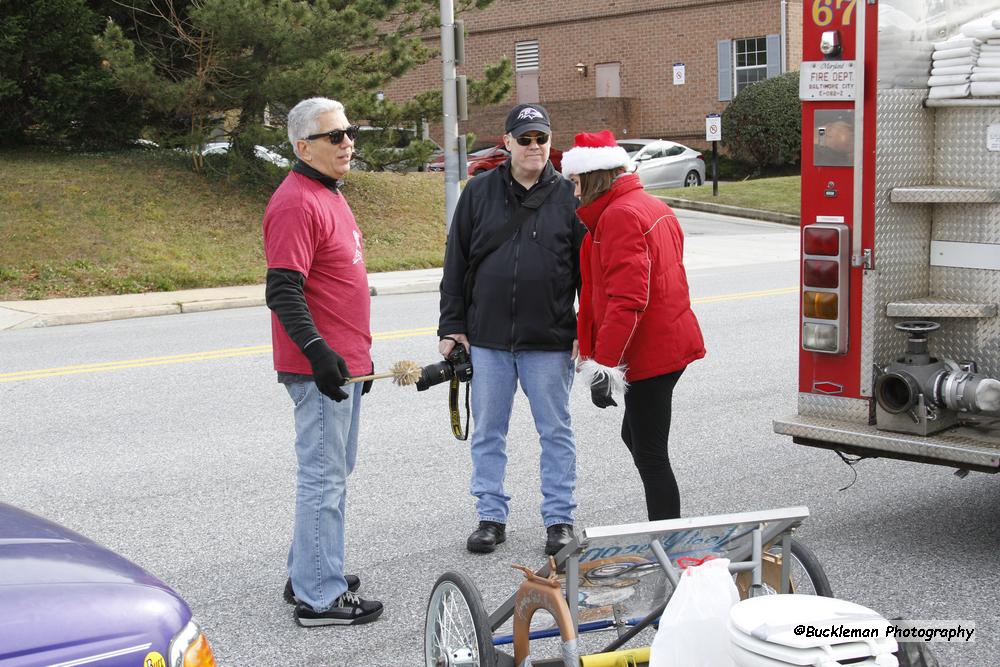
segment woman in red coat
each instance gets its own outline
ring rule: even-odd
[[[562,172],[575,183],[581,203],[577,213],[588,229],[581,250],[581,272],[582,282],[578,328],[581,362],[578,370],[590,379],[593,403],[602,409],[617,404],[612,395],[624,392],[625,409],[621,437],[631,453],[644,486],[649,521],[680,517],[680,502],[677,484],[669,462],[668,446],[673,388],[689,363],[706,355],[702,335],[691,306],[683,259],[683,233],[673,211],[663,202],[645,193],[637,175],[625,172],[630,159],[609,130],[598,133],[581,133],[562,159]]]

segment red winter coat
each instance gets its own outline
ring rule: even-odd
[[[629,173],[615,180],[610,190],[592,203],[578,209],[577,213],[589,230],[581,248],[581,289],[578,333],[581,356],[608,367],[627,365],[626,380],[637,381],[677,371],[705,355],[703,339],[697,320],[690,306],[689,290],[683,263],[683,233],[673,211],[663,202],[645,193],[637,176]]]

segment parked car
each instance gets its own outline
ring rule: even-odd
[[[506,161],[511,156],[502,143],[472,152],[467,155],[467,172],[470,177],[493,169]],[[550,152],[550,160],[557,171],[561,170],[561,163],[562,151],[551,147]],[[443,155],[439,160],[428,165],[428,171],[444,172],[444,160]]]
[[[123,557],[62,526],[5,503],[0,503],[0,664],[9,667],[37,667],[43,665],[100,665],[104,667],[215,667],[215,660],[208,642],[192,618],[191,610],[182,598],[166,584]]]
[[[703,155],[698,151],[676,142],[654,139],[624,139],[617,142],[628,152],[630,160],[629,170],[638,175],[644,187],[649,189],[697,186],[705,182],[706,169]]]
[[[391,171],[398,172],[420,170],[429,170],[429,165],[444,155],[443,149],[431,139],[423,140],[431,143],[433,149],[426,163],[416,165],[411,151],[406,150],[412,143],[422,141],[414,129],[402,127],[375,127],[362,124],[359,128],[359,137],[355,140],[354,155],[350,168],[359,171]]]
[[[271,163],[283,168],[291,167],[288,159],[273,150],[261,145],[254,145],[254,153],[257,158]],[[229,151],[230,145],[229,141],[215,141],[206,143],[202,150],[202,155],[223,154]]]

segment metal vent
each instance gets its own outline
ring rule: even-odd
[[[539,45],[537,40],[516,42],[515,61],[515,65],[516,71],[535,70],[539,70]]]

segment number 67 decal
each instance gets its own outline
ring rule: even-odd
[[[842,12],[840,24],[846,26],[851,24],[852,17],[856,0],[813,0],[812,7],[812,16],[814,24],[821,27],[828,26],[833,20],[835,12]]]

